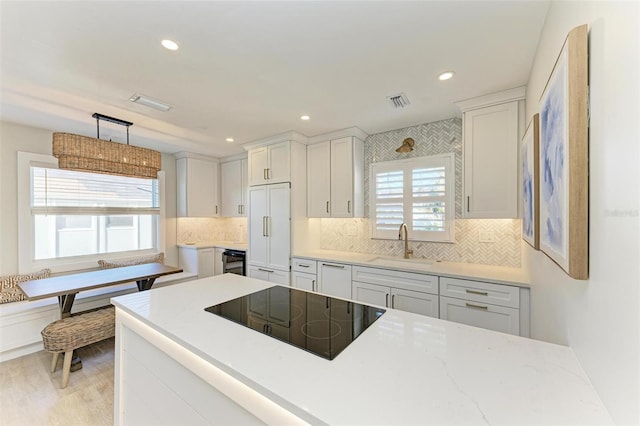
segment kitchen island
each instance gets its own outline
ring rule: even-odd
[[[304,424],[418,424],[422,425],[467,424],[613,424],[611,419],[571,350],[566,347],[389,309],[334,359],[330,361],[266,335],[205,311],[207,307],[270,287],[272,283],[229,274],[115,298],[111,301],[117,307],[115,386],[115,424]]]

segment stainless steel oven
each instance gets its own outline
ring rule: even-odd
[[[240,275],[246,275],[246,252],[239,250],[231,250],[229,249],[224,251],[222,255],[223,267],[223,273],[232,273]]]

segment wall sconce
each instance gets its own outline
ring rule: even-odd
[[[407,138],[403,140],[402,144],[398,149],[397,147],[396,152],[403,153],[407,153],[413,151],[413,146],[414,148],[415,143],[414,139],[410,138]]]

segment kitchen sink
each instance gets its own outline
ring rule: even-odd
[[[433,265],[432,261],[425,259],[418,258],[414,259],[395,258],[385,257],[376,257],[370,260],[371,263],[387,266],[408,267],[427,267]]]

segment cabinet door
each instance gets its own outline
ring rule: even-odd
[[[279,284],[285,286],[289,286],[290,284],[290,273],[288,272],[281,271],[275,270],[271,270],[269,274],[268,281],[273,283],[275,284]]]
[[[315,291],[316,276],[315,274],[311,274],[293,271],[291,274],[291,287],[298,288],[304,290],[311,291]]]
[[[442,319],[510,334],[519,335],[519,310],[505,307],[446,297],[440,297],[440,318]]]
[[[214,262],[215,254],[213,248],[209,248],[205,249],[198,249],[198,278],[202,278],[209,277],[214,275]]]
[[[326,142],[307,146],[307,217],[330,217],[331,185],[331,142]]]
[[[249,219],[249,235],[248,237],[250,250],[249,251],[249,264],[256,266],[267,266],[268,258],[268,240],[266,232],[268,211],[267,206],[267,188],[263,186],[261,187],[252,187],[249,191],[250,212]]]
[[[248,160],[243,158],[240,162],[241,167],[241,171],[240,200],[240,216],[247,217],[247,211],[246,206],[247,202],[248,178]]]
[[[464,172],[465,218],[517,218],[518,147],[518,101],[468,111],[464,113]]]
[[[319,262],[318,287],[318,292],[325,294],[347,299],[351,299],[351,265],[323,262]]]
[[[214,162],[190,158],[182,158],[177,160],[178,196],[178,216],[183,217],[213,217],[218,215],[218,164]]]
[[[260,185],[267,183],[266,175],[269,164],[268,150],[266,146],[259,148],[253,149],[248,152],[248,178],[249,186]]]
[[[389,298],[392,290],[389,287],[366,283],[353,281],[353,299],[364,303],[378,306],[389,307]]]
[[[222,255],[225,250],[224,248],[216,248],[215,250],[214,271],[214,275],[219,275],[223,273],[224,266],[223,265]]]
[[[268,199],[269,211],[267,215],[266,229],[268,244],[268,267],[289,271],[290,269],[290,233],[291,229],[290,214],[290,191],[289,184],[280,184],[278,185],[268,186]]]
[[[241,205],[243,204],[242,195],[242,171],[241,160],[221,163],[221,215],[227,217],[234,217],[241,216]]]
[[[351,137],[347,137],[331,141],[331,217],[353,217],[353,141]]]
[[[265,281],[269,281],[269,271],[262,268],[257,267],[253,266],[249,266],[247,269],[247,276],[251,278],[259,279]]]
[[[267,173],[268,183],[277,183],[290,181],[290,146],[289,142],[283,142],[268,146],[269,156],[269,163],[267,167],[268,169]]]
[[[439,299],[437,295],[395,288],[391,288],[391,308],[437,318],[439,317]]]

